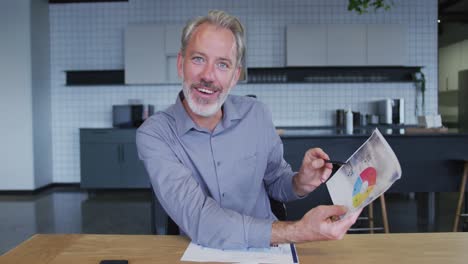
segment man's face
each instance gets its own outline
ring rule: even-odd
[[[234,36],[230,30],[218,27],[207,23],[203,23],[193,32],[186,48],[184,56],[179,53],[177,64],[179,76],[183,78],[183,91],[191,111],[198,115],[206,117],[212,116],[219,111],[227,96],[230,90],[236,83],[239,77],[240,70],[237,66],[236,59],[236,46]]]

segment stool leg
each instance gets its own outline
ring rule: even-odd
[[[381,206],[382,212],[382,218],[384,227],[384,231],[385,233],[389,233],[389,226],[387,217],[387,213],[385,199],[384,194],[383,193],[380,197]]]
[[[373,206],[373,202],[371,202],[368,206],[368,215],[369,225],[370,233],[374,233],[374,221]]]
[[[461,208],[462,208],[465,191],[465,188],[468,176],[468,161],[465,161],[464,168],[464,173],[463,175],[459,193],[459,197],[455,215],[453,230],[453,232],[457,232],[458,228],[459,220],[461,213]]]

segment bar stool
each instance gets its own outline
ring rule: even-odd
[[[382,194],[379,198],[381,205],[381,212],[382,216],[383,228],[381,227],[375,227],[374,224],[374,217],[373,202],[372,202],[367,206],[368,210],[368,216],[366,217],[359,217],[358,220],[365,220],[369,221],[369,227],[367,228],[351,228],[348,230],[352,232],[355,231],[369,231],[370,233],[374,233],[374,231],[380,230],[384,230],[384,233],[389,233],[389,227],[387,214],[386,205],[384,194]]]
[[[453,232],[457,232],[458,231],[459,219],[462,217],[467,217],[468,215],[467,213],[461,213],[463,202],[464,197],[466,190],[466,186],[468,175],[468,162],[466,159],[464,162],[464,172],[462,178],[459,194],[458,202],[456,210],[453,228]]]

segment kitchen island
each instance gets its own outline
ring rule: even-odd
[[[435,192],[459,192],[464,163],[468,160],[468,132],[454,129],[441,133],[427,131],[406,127],[379,127],[380,130],[392,148],[400,162],[402,169],[402,177],[387,192],[405,193],[416,192],[429,194],[423,203],[426,205],[420,214],[429,221],[429,226],[433,226],[435,217]],[[284,156],[295,171],[299,170],[305,151],[310,148],[320,147],[334,160],[346,161],[367,139],[376,127],[371,127],[360,129],[356,129],[352,135],[344,134],[342,129],[322,127],[317,128],[311,127],[279,127],[278,131],[282,139],[284,147]],[[306,199],[287,204],[289,219],[297,219],[311,208],[319,204],[332,204],[325,186],[321,186]]]

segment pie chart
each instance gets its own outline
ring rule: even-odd
[[[353,192],[353,206],[356,208],[364,202],[370,194],[374,188],[376,183],[377,172],[375,168],[373,167],[367,167],[367,168],[363,170],[357,178],[354,185]]]

